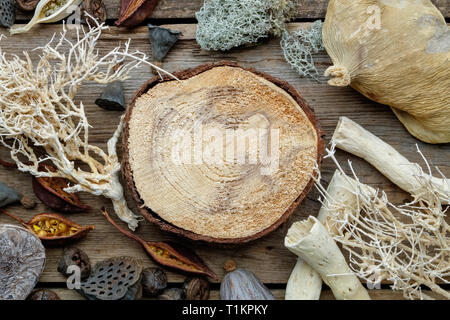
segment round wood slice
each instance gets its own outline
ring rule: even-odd
[[[127,111],[124,128],[123,147],[124,151],[122,169],[133,195],[143,216],[163,229],[192,239],[224,244],[243,243],[260,237],[272,231],[285,221],[305,197],[313,185],[312,175],[315,164],[321,162],[323,150],[322,132],[312,111],[296,91],[288,83],[259,72],[241,67],[230,61],[206,65],[176,73],[178,79],[154,77],[142,86],[133,99]]]

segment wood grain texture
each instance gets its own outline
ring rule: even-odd
[[[195,18],[195,14],[201,7],[203,3],[203,0],[160,0],[157,6],[148,19],[191,19]],[[328,4],[328,0],[300,0],[301,5],[297,9],[295,17],[297,19],[323,19],[325,16]],[[117,19],[120,5],[120,0],[104,0],[107,11],[107,19]],[[432,1],[442,13],[446,17],[450,17],[450,7],[447,0],[432,0]],[[29,14],[18,11],[17,14],[17,19],[22,20],[30,18],[32,14]]]
[[[175,71],[205,63],[223,60],[233,60],[246,67],[252,67],[287,81],[294,86],[315,111],[321,125],[329,140],[340,116],[346,116],[352,119],[390,144],[410,160],[423,163],[415,148],[416,143],[433,166],[439,166],[445,175],[450,176],[450,145],[431,145],[420,142],[409,135],[388,107],[376,103],[369,100],[350,88],[328,87],[325,78],[321,78],[319,83],[299,77],[284,60],[277,40],[269,40],[256,47],[233,50],[227,53],[203,51],[189,35],[180,40],[167,57],[163,67],[169,71]],[[313,190],[287,223],[268,236],[243,246],[229,249],[219,249],[195,244],[179,239],[196,250],[221,278],[224,274],[223,265],[229,259],[234,259],[239,266],[250,269],[264,282],[270,284],[285,284],[297,259],[283,245],[284,236],[292,222],[317,213],[319,208],[318,193]],[[93,207],[89,212],[71,215],[67,217],[81,224],[95,224],[96,229],[76,245],[88,253],[93,263],[110,257],[127,255],[134,257],[145,266],[154,265],[138,244],[118,233],[104,218],[98,210],[105,205],[112,213],[112,206],[108,200],[83,193],[79,196],[87,204]],[[81,89],[77,98],[83,101],[89,120],[93,127],[90,132],[91,142],[103,148],[115,129],[121,112],[109,112],[99,108],[93,103],[102,90],[102,85],[94,84],[85,84]],[[342,151],[338,151],[337,155],[344,167],[347,159],[351,160],[356,171],[362,182],[384,189],[394,202],[400,203],[408,199],[408,195],[401,191],[367,163]],[[46,43],[54,32],[60,32],[60,25],[48,25],[40,27],[34,34],[31,42],[28,33],[1,40],[2,49],[10,54],[20,54],[24,50],[29,51],[35,47]],[[150,54],[150,47],[146,27],[134,29],[132,34],[113,27],[102,37],[98,45],[101,54],[132,37],[131,47]],[[25,174],[0,167],[0,180],[27,194],[32,194],[30,177]],[[55,270],[63,249],[47,249],[47,264],[41,281],[47,283],[61,283],[65,279]],[[124,85],[126,100],[130,101],[133,94],[152,74],[146,67],[134,71]],[[148,240],[165,240],[174,238],[143,221],[137,233]],[[28,211],[16,205],[9,208],[10,211],[27,220],[34,214],[48,210],[43,204],[39,204],[34,210]],[[330,64],[330,60],[325,53],[313,56],[321,74]],[[324,161],[322,170],[325,181],[329,181],[335,168],[329,161]],[[186,277],[169,271],[168,276],[170,282],[181,282]],[[174,27],[192,32],[192,25],[179,25]],[[0,215],[0,223],[14,223],[8,217]],[[9,158],[5,150],[0,150],[0,158],[5,159]],[[393,296],[380,293],[380,297],[389,299]],[[32,57],[35,62],[38,52],[33,52]],[[131,209],[133,204],[128,196]]]
[[[377,300],[404,300],[404,298],[400,292],[395,292],[391,290],[387,289],[381,289],[379,290],[370,290],[369,293],[372,299]],[[53,291],[63,300],[76,300],[85,299],[80,294],[73,290],[57,288],[54,289],[50,288]],[[326,289],[322,291],[320,298],[322,300],[335,300],[335,299],[330,289]],[[274,296],[277,300],[284,300],[285,290],[281,289],[273,289],[271,291]],[[220,300],[220,293],[218,289],[213,289],[210,293],[210,300]],[[435,297],[434,293],[427,291],[423,291],[427,294],[430,294],[430,296]],[[174,287],[178,287],[181,285],[173,285]],[[143,298],[146,299],[151,299],[147,298]]]

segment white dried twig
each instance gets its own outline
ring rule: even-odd
[[[118,179],[118,172],[120,167],[115,148],[122,126],[121,122],[116,132],[109,142],[107,152],[89,143],[89,125],[82,102],[78,106],[73,100],[82,83],[89,81],[104,83],[127,79],[131,70],[137,69],[143,64],[149,65],[161,72],[170,75],[163,70],[147,61],[147,57],[144,53],[130,50],[130,40],[103,55],[99,54],[96,45],[102,33],[107,27],[102,24],[86,28],[77,28],[74,41],[70,39],[68,31],[64,25],[59,37],[54,36],[46,45],[35,49],[39,52],[40,58],[36,65],[32,63],[29,54],[25,51],[22,58],[15,55],[8,55],[0,49],[0,143],[10,150],[10,155],[21,171],[30,173],[35,176],[58,177],[67,178],[75,184],[66,190],[72,192],[84,191],[112,199],[116,212],[121,219],[127,222],[130,228],[134,230],[137,226],[137,218],[128,208],[124,199],[122,187]],[[39,164],[45,161],[51,162],[56,169],[55,172],[39,171]],[[37,156],[36,146],[45,152],[43,156]]]
[[[443,196],[447,196],[446,204],[450,195],[442,193],[442,188],[436,186],[431,175],[420,171],[415,176],[418,193],[412,195],[413,199],[410,203],[399,205],[392,204],[385,193],[374,189],[359,182],[349,162],[354,178],[346,176],[334,155],[334,144],[327,152],[327,157],[333,160],[338,168],[328,188],[323,187],[319,177],[316,181],[316,185],[323,198],[319,219],[326,219],[325,225],[335,240],[341,244],[343,248],[349,252],[351,269],[370,284],[385,281],[392,283],[392,290],[401,290],[406,298],[430,299],[431,297],[422,292],[421,285],[426,286],[444,298],[450,299],[450,294],[436,283],[449,283],[450,269],[450,229],[446,219],[446,210],[443,206]]]

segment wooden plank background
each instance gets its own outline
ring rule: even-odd
[[[160,0],[154,11],[149,18],[154,19],[191,19],[195,18],[195,14],[201,7],[204,0]],[[315,19],[324,18],[329,0],[300,0],[300,5],[297,9],[296,19]],[[117,19],[120,5],[120,0],[104,0],[107,10],[107,15],[108,19]],[[446,17],[450,17],[450,7],[447,0],[431,0],[443,14]],[[32,14],[30,13],[26,14],[22,12],[18,12],[17,17],[18,20],[28,19]]]
[[[423,143],[410,136],[388,108],[367,99],[351,88],[340,88],[328,86],[324,77],[317,82],[299,77],[284,60],[277,39],[268,40],[253,48],[236,49],[226,53],[203,51],[195,41],[195,24],[177,24],[177,18],[193,18],[202,1],[198,0],[186,1],[162,0],[150,18],[175,19],[169,27],[183,32],[182,39],[175,45],[162,66],[170,72],[214,61],[233,60],[244,66],[255,68],[290,82],[312,106],[329,141],[339,117],[348,116],[393,146],[410,160],[423,163],[416,151],[416,143],[433,166],[438,166],[445,175],[450,176],[450,145],[431,145]],[[271,234],[261,239],[237,248],[221,249],[191,243],[183,239],[177,240],[193,247],[220,277],[224,276],[223,264],[229,259],[235,260],[238,266],[250,269],[282,299],[284,294],[283,288],[295,263],[296,257],[283,247],[283,240],[290,223],[317,213],[319,208],[318,193],[313,190],[287,223]],[[134,257],[145,266],[154,265],[138,244],[118,233],[98,211],[104,205],[113,213],[109,200],[81,193],[81,199],[94,208],[88,212],[70,215],[69,218],[81,224],[95,224],[97,229],[76,245],[88,253],[93,263],[109,257],[125,255]],[[121,113],[108,111],[99,108],[93,103],[103,89],[101,85],[89,83],[82,87],[77,98],[85,105],[88,118],[93,128],[90,133],[90,142],[104,148],[107,140],[114,131]],[[343,165],[349,158],[362,181],[376,187],[383,188],[394,202],[400,203],[408,199],[408,195],[397,188],[366,162],[339,150],[337,155]],[[60,24],[39,26],[31,32],[3,39],[0,43],[2,50],[11,54],[20,54],[24,50],[28,51],[47,42],[54,33],[61,30]],[[131,37],[131,48],[151,54],[146,27],[140,27],[130,30],[112,27],[101,37],[98,46],[102,54]],[[54,288],[65,298],[80,298],[77,293],[64,289],[64,278],[55,270],[62,252],[61,248],[47,249],[47,264],[39,286]],[[26,194],[32,195],[30,176],[0,167],[0,181],[5,182]],[[152,75],[147,68],[134,71],[124,85],[126,100],[129,101],[135,91]],[[298,19],[324,17],[327,1],[312,1],[302,1],[306,4],[298,9]],[[148,240],[161,240],[174,239],[171,235],[162,232],[147,222],[142,222],[137,233]],[[36,209],[28,211],[16,205],[9,207],[10,211],[25,219],[39,212],[49,211],[42,203]],[[371,291],[372,298],[387,299],[401,298],[401,294],[384,289]],[[315,55],[315,61],[321,73],[331,64],[325,52]],[[325,181],[329,181],[335,168],[329,161],[324,161],[322,170]],[[117,16],[118,0],[107,0],[108,16],[113,19]],[[168,271],[169,281],[174,285],[181,283],[185,276]],[[434,1],[446,15],[450,16],[448,0]],[[291,23],[290,29],[304,28],[308,23]],[[0,216],[0,223],[13,223],[7,216]],[[5,150],[0,150],[0,158],[5,159],[9,158]],[[332,298],[330,291],[325,291],[322,298]],[[217,297],[217,283],[211,297]],[[39,57],[36,51],[32,55],[34,62]],[[127,194],[130,206],[134,208],[131,199]]]

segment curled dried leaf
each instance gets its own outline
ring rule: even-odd
[[[105,208],[102,208],[101,212],[113,226],[125,235],[141,244],[146,251],[148,255],[154,259],[154,261],[166,267],[189,273],[209,276],[214,279],[218,279],[217,276],[194,251],[175,242],[148,242],[126,230],[117,225],[110,217]]]
[[[8,212],[0,208],[0,212],[9,216],[19,222],[30,231],[39,237],[44,244],[49,245],[64,245],[71,242],[85,237],[88,232],[95,229],[94,225],[82,226],[61,216],[61,215],[49,213],[42,213],[34,216],[27,222]]]
[[[159,0],[121,0],[119,15],[119,19],[114,23],[118,26],[129,27],[133,27],[140,24],[142,22],[150,15],[156,6]]]
[[[69,186],[69,182],[67,179],[54,177],[34,177],[33,175],[32,180],[33,190],[38,198],[45,204],[53,210],[65,213],[77,213],[85,211],[91,208],[91,207],[82,203],[76,193],[68,193],[63,190]],[[41,165],[41,171],[46,170],[54,172],[55,170],[51,165]]]

